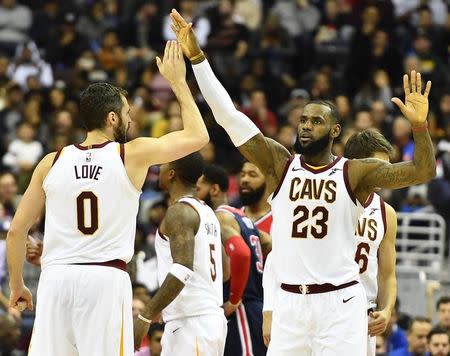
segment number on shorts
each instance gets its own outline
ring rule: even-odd
[[[327,209],[322,206],[315,207],[311,212],[306,206],[298,206],[294,211],[294,217],[300,215],[293,221],[292,232],[292,238],[306,238],[310,235],[317,239],[321,239],[326,236],[328,231],[328,227],[327,223],[329,214]],[[299,225],[308,220],[316,218],[315,224],[305,224],[299,231]]]
[[[98,216],[98,198],[93,192],[89,191],[84,191],[78,195],[76,200],[77,204],[77,226],[79,231],[86,235],[91,235],[95,233],[98,229],[99,225]],[[86,221],[85,203],[86,199],[89,203],[90,207],[90,222],[88,225]]]
[[[216,271],[216,264],[214,256],[215,249],[215,245],[213,244],[209,244],[210,250],[210,267],[211,277],[214,282],[216,279],[217,274]]]
[[[360,274],[364,273],[367,269],[368,265],[368,257],[370,250],[370,246],[368,243],[362,242],[357,246],[357,250],[355,256],[355,260],[358,264],[360,266],[360,270],[359,272]]]
[[[263,273],[263,255],[259,237],[255,235],[251,235],[250,237],[250,241],[251,245],[255,247],[255,252],[257,256],[256,268],[258,272]]]

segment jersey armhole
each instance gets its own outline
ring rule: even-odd
[[[387,228],[386,213],[385,204],[384,200],[383,200],[380,195],[380,206],[382,218],[383,223],[384,227],[384,232],[383,237],[385,233],[386,235]]]
[[[178,203],[186,204],[187,205],[191,207],[197,213],[199,220],[199,225],[197,231],[194,233],[197,234],[200,229],[201,220],[201,216],[200,212],[196,206],[185,200],[179,200]]]
[[[53,167],[60,156],[64,148],[61,148],[61,149],[57,151],[52,163],[51,167]]]
[[[344,181],[346,188],[347,191],[351,199],[355,205],[358,205],[356,196],[350,185],[350,183],[348,173],[348,162],[350,161],[346,160],[343,166],[343,173]]]
[[[287,160],[281,177],[277,187],[272,194],[272,195],[270,199],[272,202],[277,195],[280,190],[288,171],[290,164],[291,164],[295,157],[295,155],[291,155]]]

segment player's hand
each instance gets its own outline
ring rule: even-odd
[[[198,55],[202,52],[195,34],[192,28],[192,23],[188,24],[182,16],[173,8],[170,15],[172,22],[171,27],[175,34],[178,42],[180,43],[182,49],[185,56],[190,59]]]
[[[406,73],[403,78],[403,83],[405,95],[405,104],[398,98],[392,98],[392,100],[399,108],[403,114],[410,122],[412,126],[422,126],[427,118],[429,105],[428,98],[431,88],[431,81],[427,82],[424,93],[422,95],[422,83],[421,74],[413,70],[411,71],[410,79]]]
[[[150,326],[151,325],[143,321],[138,318],[136,318],[134,325],[134,347],[135,351],[139,351],[140,348],[142,343],[143,338],[147,335]]]
[[[272,315],[272,311],[263,311],[263,323],[262,328],[263,334],[263,338],[265,346],[268,347],[270,342],[271,336]]]
[[[28,236],[26,244],[26,260],[30,263],[36,266],[40,266],[41,264],[41,259],[43,248],[43,243],[42,241],[38,239],[34,239],[32,236]]]
[[[175,41],[167,41],[165,48],[164,53],[163,59],[161,61],[160,57],[156,57],[157,66],[160,72],[164,77],[171,85],[182,82],[185,82],[186,72],[186,68],[180,45]]]
[[[21,312],[26,309],[33,310],[33,306],[32,295],[28,288],[23,284],[16,286],[10,285],[11,295],[10,293],[9,307],[14,308]]]
[[[241,302],[240,300],[237,304],[233,304],[229,301],[225,302],[222,307],[224,309],[224,313],[226,317],[228,317],[234,313],[238,308],[241,304]]]
[[[382,334],[385,331],[391,317],[391,313],[386,310],[382,310],[380,311],[370,312],[369,316],[370,316],[369,322],[368,325],[368,332],[370,336],[374,336]]]

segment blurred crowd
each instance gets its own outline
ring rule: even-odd
[[[403,95],[402,74],[414,70],[421,71],[423,80],[432,80],[429,125],[438,158],[437,177],[428,184],[394,192],[384,191],[383,196],[398,212],[427,211],[440,213],[448,222],[450,215],[450,26],[449,3],[443,0],[131,0],[0,0],[0,280],[5,281],[4,235],[36,164],[44,154],[83,140],[85,132],[80,123],[78,103],[80,92],[92,82],[108,81],[127,90],[134,120],[128,139],[140,136],[158,137],[182,127],[180,107],[164,78],[159,73],[154,59],[162,50],[166,40],[175,38],[170,28],[168,13],[174,7],[191,22],[215,72],[233,98],[237,107],[251,118],[266,136],[272,137],[291,150],[295,141],[297,125],[305,103],[314,99],[332,100],[336,105],[342,121],[342,133],[333,150],[338,156],[351,134],[369,127],[378,127],[394,146],[393,162],[412,159],[413,144],[409,123],[392,105],[390,97]],[[147,293],[153,293],[158,287],[154,270],[154,235],[168,205],[157,185],[158,167],[150,168],[143,192],[136,236],[136,254],[129,269],[135,285],[134,309],[138,312]],[[209,129],[211,141],[201,152],[207,162],[222,165],[230,174],[230,200],[239,206],[239,174],[243,161],[222,129],[215,124],[210,111],[199,92],[192,74],[188,70],[188,82]],[[7,289],[3,289],[0,302],[5,314],[0,317],[0,355],[21,355],[28,342],[25,334],[31,330],[33,315],[22,315],[7,307]],[[153,356],[158,355],[157,341],[161,336],[161,329],[155,326],[149,335],[148,348]],[[26,265],[25,270],[29,286],[36,288],[39,275],[37,267]],[[37,221],[31,233],[35,239],[42,238],[42,221]]]

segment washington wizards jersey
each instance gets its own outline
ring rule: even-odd
[[[246,300],[263,300],[262,278],[263,270],[263,256],[259,236],[259,232],[254,224],[245,214],[242,210],[226,205],[222,205],[217,208],[216,212],[225,212],[233,215],[233,216],[239,225],[242,237],[249,248],[251,253],[251,258],[249,275],[246,287],[243,294],[242,299],[245,303]],[[229,297],[229,281],[224,286],[224,300],[227,301]]]

